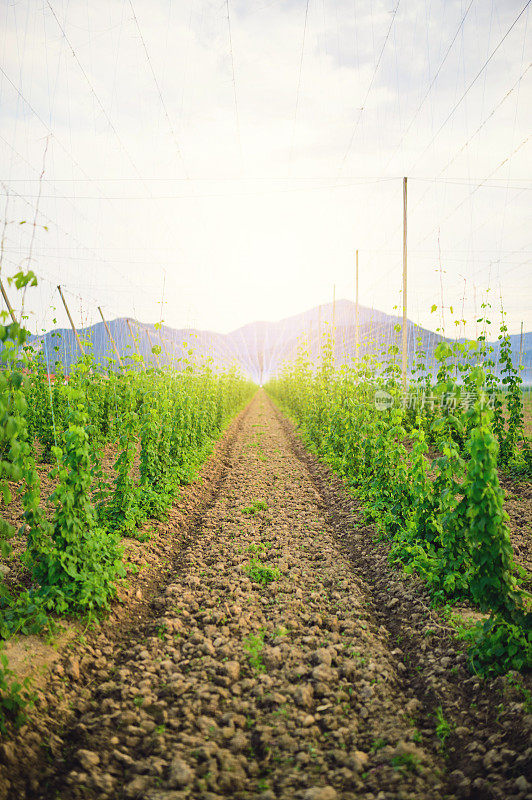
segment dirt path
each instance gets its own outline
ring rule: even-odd
[[[225,458],[226,466],[201,517],[193,519],[186,548],[136,624],[115,629],[109,624],[77,653],[81,669],[73,671],[71,659],[56,669],[47,698],[61,697],[69,709],[65,722],[53,722],[53,705],[35,729],[22,730],[18,741],[2,746],[0,798],[141,798],[147,800],[242,798],[321,800],[435,800],[446,797],[529,797],[525,778],[515,787],[515,773],[499,782],[504,795],[477,792],[464,773],[448,777],[456,765],[446,764],[436,726],[418,683],[410,679],[402,650],[394,646],[367,586],[357,578],[348,549],[339,541],[334,515],[324,513],[325,501],[318,481],[292,439],[290,429],[261,392],[243,416]]]

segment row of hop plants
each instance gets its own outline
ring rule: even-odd
[[[66,377],[57,362],[53,382],[44,359],[29,346],[27,331],[17,323],[0,325],[0,501],[5,512],[0,515],[0,555],[7,560],[13,554],[10,540],[17,531],[8,521],[7,509],[17,495],[23,507],[22,526],[18,531],[27,541],[22,559],[31,576],[31,587],[17,592],[10,591],[0,576],[0,641],[16,633],[38,632],[53,624],[54,615],[78,615],[91,619],[106,611],[117,590],[117,582],[126,575],[120,537],[133,536],[143,541],[142,524],[149,518],[163,516],[183,484],[191,481],[226,424],[248,400],[255,387],[234,372],[216,373],[208,366],[182,362],[181,369],[101,370],[87,354]],[[28,697],[27,689],[10,680],[5,656],[0,653],[0,732],[8,717],[15,720]],[[50,497],[42,497],[38,465],[44,464],[57,485]],[[103,457],[110,444],[115,455],[112,478],[103,468]],[[17,289],[35,282],[32,273],[15,276]],[[45,513],[45,502],[52,505],[52,513]]]
[[[525,431],[522,367],[516,364],[503,310],[498,338],[498,354],[493,343],[488,342],[488,330],[491,323],[487,316],[491,307],[487,302],[482,304],[484,316],[476,321],[482,323],[483,330],[476,340],[442,341],[435,350],[435,372],[427,368],[426,355],[420,339],[413,363],[409,391],[421,401],[434,397],[434,388],[438,386],[440,391],[436,395],[436,403],[423,402],[422,421],[429,443],[437,443],[437,430],[433,426],[434,419],[440,412],[444,415],[450,415],[458,402],[464,409],[477,398],[478,392],[474,367],[482,365],[485,375],[483,388],[486,394],[491,413],[490,424],[498,444],[497,457],[498,468],[506,474],[516,477],[532,477],[532,451],[530,438]],[[460,450],[464,449],[466,438],[457,425],[453,432],[454,439]]]
[[[424,578],[436,603],[470,602],[489,616],[468,632],[470,665],[479,674],[532,668],[532,618],[526,573],[514,563],[503,493],[498,474],[500,467],[527,472],[530,447],[523,431],[523,413],[519,371],[513,366],[504,326],[501,349],[504,394],[494,375],[492,355],[483,336],[477,342],[441,343],[436,347],[436,375],[427,370],[420,343],[406,392],[401,381],[397,345],[393,344],[380,358],[368,354],[350,366],[334,367],[332,336],[325,339],[318,369],[302,347],[296,360],[267,385],[267,391],[295,419],[308,446],[341,474],[369,517],[376,523],[380,535],[390,540],[390,559]]]

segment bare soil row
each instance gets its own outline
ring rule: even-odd
[[[261,391],[230,428],[197,484],[188,490],[189,503],[176,508],[160,535],[164,546],[154,550],[149,581],[138,575],[125,607],[119,607],[99,631],[89,632],[57,662],[41,692],[32,722],[0,747],[0,799],[141,798],[145,800],[244,798],[320,800],[427,800],[431,798],[532,798],[530,784],[532,716],[522,689],[507,679],[488,684],[468,675],[464,656],[443,618],[431,609],[420,585],[388,566],[385,545],[377,543],[339,480],[305,451],[290,425]]]

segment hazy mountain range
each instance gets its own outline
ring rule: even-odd
[[[326,304],[276,322],[252,322],[227,334],[187,328],[178,329],[130,320],[133,338],[125,317],[108,322],[110,331],[124,363],[132,365],[137,348],[146,362],[153,365],[171,362],[179,368],[188,357],[197,362],[211,358],[214,365],[226,367],[235,366],[259,384],[277,372],[284,363],[294,357],[304,343],[314,361],[319,357],[320,341],[328,334],[334,339],[336,363],[349,363],[355,354],[355,303],[340,299],[336,304]],[[380,353],[394,341],[401,347],[401,334],[393,330],[401,319],[370,308],[359,306],[359,352],[361,356],[368,352]],[[56,361],[61,360],[67,373],[78,359],[81,352],[71,329],[57,329],[42,335],[31,337],[31,344],[43,355],[52,373]],[[96,361],[104,365],[109,361],[118,369],[117,356],[102,322],[79,331],[80,338],[92,352]],[[409,364],[420,338],[429,364],[434,362],[434,349],[444,337],[408,321],[408,342]],[[532,333],[525,333],[522,340],[523,379],[526,384],[532,383]],[[514,363],[518,363],[522,336],[514,334],[511,338]],[[161,350],[158,355],[152,352],[153,348]],[[494,343],[497,358],[498,341]]]

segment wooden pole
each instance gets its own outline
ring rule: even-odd
[[[11,305],[3,284],[2,280],[0,278],[0,288],[2,295],[7,307],[12,319],[12,322],[15,323],[17,322],[14,311]]]
[[[402,330],[402,372],[403,386],[406,391],[407,377],[407,368],[408,364],[407,357],[407,179],[405,176],[403,179],[403,307]]]
[[[333,351],[332,355],[333,357],[333,365],[336,359],[336,301],[335,297],[336,291],[336,287],[334,283],[333,288],[333,298],[332,321],[332,329]]]
[[[519,362],[519,372],[521,372],[522,365],[523,343],[523,320],[521,323],[520,337],[520,341]]]
[[[357,363],[359,360],[359,261],[358,254],[359,252],[357,248],[355,263],[356,261],[355,274],[355,294],[356,302],[355,325],[355,358]]]
[[[155,360],[158,368],[160,368],[160,362],[157,353],[153,352],[153,348],[154,348],[153,344],[148,328],[145,329],[145,330],[149,341],[153,356],[155,357]]]
[[[57,286],[62,301],[66,311],[69,320],[77,341],[77,343],[82,354],[85,355],[85,351],[73,321],[67,304],[60,285]]]
[[[101,307],[97,307],[99,312],[107,332],[107,333],[115,351],[120,366],[123,370],[124,367],[118,348],[107,323],[102,311]]]
[[[137,340],[133,333],[131,325],[129,318],[126,318],[126,322],[128,326],[130,334],[134,344],[135,349],[142,365],[143,369],[146,370],[146,366],[143,358],[141,354],[139,349]]]
[[[317,362],[318,367],[321,363],[322,346],[321,341],[321,303],[318,307],[318,326],[317,335],[318,343]]]

